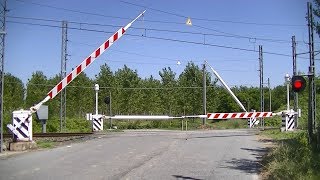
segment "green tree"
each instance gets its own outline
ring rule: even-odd
[[[94,77],[96,77],[95,82],[101,87],[99,91],[99,108],[101,112],[104,112],[104,114],[108,114],[109,113],[106,109],[106,105],[104,101],[104,100],[107,96],[109,97],[111,92],[111,100],[112,101],[112,99],[116,99],[116,97],[114,93],[115,92],[112,88],[114,85],[114,75],[110,68],[107,64],[103,64],[105,65],[100,66],[100,72]],[[115,102],[111,102],[113,104]]]
[[[282,110],[284,109],[280,109],[282,106],[286,104],[286,86],[284,85],[278,85],[280,86],[276,86],[272,91],[272,109],[275,111]]]
[[[87,113],[94,112],[94,108],[95,108],[94,104],[95,100],[94,83],[85,73],[81,73],[78,77],[71,82],[67,87],[67,92],[66,90],[67,98],[67,117],[79,117],[77,118],[85,117],[86,112]]]
[[[318,18],[320,18],[320,0],[314,0],[315,5],[314,12],[313,10],[314,15]],[[316,31],[320,36],[320,24],[319,22],[315,22],[315,27]]]
[[[212,82],[210,74],[208,71],[207,76],[207,83],[206,81],[207,87],[207,95],[206,93],[207,101],[207,113],[210,113],[217,112],[217,108],[219,104],[219,89],[217,85],[218,79],[216,78],[214,78]]]
[[[50,88],[47,83],[47,77],[40,71],[35,71],[37,72],[33,73],[31,79],[30,78],[27,84],[26,103],[26,107],[29,108],[43,100],[46,96]]]
[[[24,102],[24,91],[25,93],[23,82],[18,78],[14,76],[9,73],[5,73],[4,76],[4,83],[3,102],[3,113],[4,125],[11,123],[12,113],[13,111],[18,110],[19,110],[25,107]],[[4,131],[8,130],[4,127]]]
[[[180,108],[184,110],[184,114],[192,115],[196,114],[200,114],[203,112],[202,105],[202,70],[196,65],[193,62],[189,62],[184,70],[180,75],[178,81],[179,86],[181,87],[179,93],[181,97],[178,100]]]
[[[150,76],[150,77],[140,81],[140,87],[145,88],[141,93],[142,97],[139,98],[140,101],[139,105],[139,109],[140,113],[142,110],[144,114],[152,115],[157,115],[162,114],[161,107],[161,101],[159,87],[160,89],[161,85],[160,81],[153,78],[153,76]]]
[[[258,111],[260,111],[260,89],[256,87],[252,87],[240,86],[239,88],[237,87],[232,88],[232,89],[236,94],[238,98],[242,103],[246,109],[247,111],[251,111],[251,109]],[[266,108],[266,104],[265,102],[265,106]]]
[[[159,71],[159,74],[161,78],[161,87],[165,89],[161,90],[160,97],[162,102],[161,104],[162,112],[163,112],[168,115],[176,115],[182,112],[177,108],[177,102],[178,96],[177,91],[179,90],[175,88],[177,85],[177,80],[175,79],[176,75],[176,73],[172,71],[170,67],[166,68],[163,68],[162,71]]]
[[[4,98],[3,96],[4,113],[12,113],[12,111],[24,108],[24,91],[25,93],[23,82],[18,78],[14,76],[9,73],[5,73],[4,78]]]
[[[125,66],[121,69],[120,69],[115,72],[114,83],[116,89],[114,93],[113,92],[115,98],[113,98],[113,108],[116,114],[134,114],[138,112],[139,95],[139,91],[133,89],[139,87],[139,83],[141,79],[138,75],[137,71],[135,69],[135,71],[124,65]]]
[[[227,91],[224,87],[219,87],[218,89],[217,87],[218,94],[217,94],[219,98],[218,101],[217,111],[220,112],[238,112],[243,110],[239,107],[239,106]],[[235,88],[233,88],[233,93],[235,90]]]
[[[59,93],[56,97],[47,102],[47,103],[49,110],[49,117],[60,117],[60,103],[61,97]],[[55,75],[55,76],[49,79],[48,80],[48,87],[50,88],[49,92],[54,86],[59,83],[61,79],[60,76],[61,75]]]

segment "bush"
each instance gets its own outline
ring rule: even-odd
[[[280,116],[276,116],[274,117],[268,118],[264,118],[265,122],[265,126],[272,127],[281,127],[282,119]]]
[[[264,170],[268,179],[316,179],[320,177],[320,171],[319,173],[320,165],[320,152],[308,144],[307,132],[301,132],[297,133],[283,133],[281,134],[287,134],[287,138],[286,135],[282,135],[282,139],[278,139],[278,146],[273,149],[268,155],[264,157],[263,162],[265,166]]]

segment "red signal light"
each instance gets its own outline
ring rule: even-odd
[[[292,83],[292,90],[295,92],[299,92],[304,90],[306,85],[306,80],[301,76],[293,76],[291,81]]]
[[[300,89],[302,86],[302,82],[300,80],[296,80],[293,85],[295,88]]]

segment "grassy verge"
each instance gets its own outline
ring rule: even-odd
[[[270,130],[262,132],[262,135],[272,138],[275,142],[276,146],[272,148],[270,152],[264,157],[262,162],[264,167],[263,172],[263,178],[266,179],[320,179],[320,151],[314,148],[308,144],[307,134],[305,131],[295,132],[281,132],[278,130]]]
[[[48,149],[53,148],[54,148],[56,144],[54,143],[56,142],[50,141],[40,141],[42,140],[36,142],[39,149],[40,148],[50,148]]]

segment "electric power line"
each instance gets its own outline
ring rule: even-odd
[[[202,18],[192,17],[193,20],[217,22],[225,23],[240,24],[252,25],[269,26],[282,26],[299,27],[305,27],[305,25],[289,24],[284,24],[266,23],[260,23],[252,22],[238,21],[220,20],[214,19]],[[145,6],[135,3],[125,1],[121,0],[120,2],[134,6],[145,8],[147,8],[150,10],[159,12],[175,16],[183,18],[188,18],[188,17],[183,15],[166,11],[158,9]]]
[[[153,28],[131,27],[133,29],[144,30],[160,32],[167,32],[185,34],[199,35],[206,36],[211,36],[224,37],[242,39],[248,39],[249,41],[254,40],[254,42],[258,40],[263,41],[275,43],[291,43],[291,41],[282,39],[266,38],[260,38],[251,36],[247,36],[237,35],[230,33],[228,33],[210,28],[202,27],[204,26],[195,25],[193,26],[208,30],[214,31],[221,34],[204,33],[200,32],[183,31],[177,30],[160,29],[154,28]],[[81,26],[84,25],[92,26],[109,27],[115,27],[119,28],[123,26],[118,25],[104,24],[94,23],[82,22],[72,21],[68,21],[69,24],[76,24]],[[18,19],[31,20],[61,23],[61,21],[60,20],[46,19],[40,18],[26,17],[12,16],[8,16],[8,18]],[[299,42],[301,41],[296,41]]]
[[[104,17],[108,18],[112,18],[130,20],[131,18],[115,16],[106,15],[102,14],[94,13],[89,12],[65,8],[53,6],[39,3],[32,2],[24,0],[14,0],[18,2],[19,2],[32,4],[37,6],[49,8],[53,9],[66,11],[74,13],[84,14],[88,15]],[[192,19],[203,21],[219,22],[223,23],[242,24],[250,25],[271,26],[279,26],[300,27],[305,27],[305,25],[289,24],[285,24],[265,23],[248,22],[244,21],[236,21],[224,20],[212,19],[202,18],[192,17]],[[140,7],[147,8],[151,10],[159,12],[176,16],[184,18],[187,18],[187,16],[182,15],[162,10],[149,7],[125,1],[120,1],[120,2]],[[186,23],[174,22],[165,21],[149,20],[143,20],[146,22],[162,23],[173,24],[178,24],[183,25]]]
[[[140,54],[135,52],[131,52],[120,50],[110,49],[109,51],[119,52],[121,53],[130,54],[142,57],[148,57],[157,59],[161,59],[173,61],[178,62],[176,61],[181,61],[183,60],[170,58],[165,57],[153,56],[142,54]],[[224,61],[222,62],[229,61],[235,62],[252,61],[258,61],[255,59],[247,59],[243,60],[237,59],[232,59],[218,58],[212,58],[208,57],[207,59],[211,59],[215,61]],[[70,40],[68,42],[92,47],[96,47],[96,45],[86,43]],[[202,61],[193,61],[192,59],[192,62],[204,62]]]
[[[154,36],[143,36],[143,38],[147,38],[152,39],[169,41],[183,43],[192,44],[209,46],[213,47],[217,47],[221,48],[237,50],[251,52],[258,52],[257,50],[251,49],[242,48],[229,46],[213,44],[206,43],[200,42],[191,41],[174,39],[170,38],[166,38]],[[57,25],[51,25],[35,23],[29,23],[13,21],[8,21],[6,22],[12,23],[30,25],[34,25],[39,26],[50,27],[61,28],[61,26]],[[92,29],[82,28],[68,27],[69,29],[85,31],[93,32],[106,33],[113,33],[113,32],[101,30]],[[264,54],[276,55],[280,56],[291,57],[292,55],[280,53],[272,52],[265,51]],[[141,37],[141,35],[126,33],[125,35],[136,37]],[[301,56],[301,59],[309,59],[307,58],[302,58]]]

